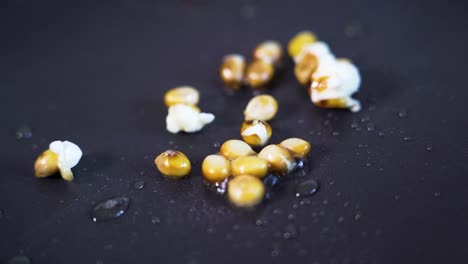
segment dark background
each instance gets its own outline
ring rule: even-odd
[[[223,2],[198,0],[157,2],[143,1],[76,2],[54,1],[3,1],[0,5],[0,123],[0,168],[0,262],[20,254],[30,257],[33,263],[433,263],[466,263],[468,239],[468,168],[466,63],[468,47],[466,5],[463,1],[241,1]],[[361,113],[318,109],[311,104],[304,89],[294,80],[292,60],[287,57],[283,68],[267,91],[279,100],[279,113],[272,123],[274,144],[292,135],[312,142],[311,171],[306,177],[320,180],[321,190],[314,196],[302,200],[294,197],[295,178],[287,180],[271,199],[255,210],[248,212],[231,208],[225,199],[206,190],[201,179],[200,165],[204,156],[217,152],[217,145],[230,138],[238,138],[243,109],[252,95],[249,88],[228,96],[218,79],[218,67],[223,54],[237,52],[249,56],[255,45],[264,40],[275,39],[285,44],[294,34],[303,29],[311,29],[330,45],[337,56],[351,58],[360,68],[363,81],[358,97],[364,103]],[[182,84],[194,85],[201,91],[201,109],[216,114],[216,121],[199,133],[172,135],[165,130],[164,91]],[[78,144],[85,153],[75,170],[75,181],[69,183],[56,178],[34,179],[33,164],[37,156],[55,139],[69,140]],[[191,178],[180,181],[166,180],[156,171],[153,160],[158,153],[171,148],[185,152],[194,163]],[[94,224],[89,217],[93,203],[118,195],[128,195],[131,199],[130,209],[119,220]],[[15,131],[24,124],[33,130],[32,139],[16,140]],[[139,191],[132,187],[135,181],[145,181],[145,187]]]

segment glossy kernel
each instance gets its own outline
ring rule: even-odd
[[[270,138],[272,133],[272,128],[267,122],[259,120],[253,120],[249,121],[246,121],[242,124],[240,133],[242,137],[245,142],[252,146],[262,146],[266,144]]]
[[[166,92],[164,98],[165,103],[167,107],[178,104],[194,105],[198,104],[199,100],[199,92],[194,88],[190,86],[181,86],[172,89]]]
[[[288,138],[290,139],[283,140],[280,144],[280,146],[289,150],[293,155],[294,156],[298,158],[304,158],[308,156],[311,150],[311,146],[310,143],[302,139],[298,138]]]
[[[239,89],[243,83],[246,65],[244,57],[240,55],[235,54],[231,54],[224,57],[223,61],[220,67],[220,77],[224,84],[229,87],[233,89]]]
[[[317,56],[311,53],[303,53],[305,54],[301,55],[296,64],[294,70],[295,76],[299,83],[303,85],[305,85],[309,83],[311,79],[313,73],[317,70],[318,66],[319,65]]]
[[[228,186],[228,192],[227,190],[229,200],[237,207],[251,207],[259,204],[262,200],[265,194],[265,188],[261,180],[254,176],[248,175],[241,175],[236,177],[229,181]]]
[[[202,164],[202,172],[205,179],[206,180],[213,183],[217,182],[221,182],[230,176],[231,172],[231,165],[229,160],[224,157],[220,155],[208,155],[204,160]]]
[[[181,178],[189,174],[191,170],[191,164],[189,160],[186,155],[181,152],[172,150],[167,150],[159,155],[155,160],[155,163],[159,171],[164,175],[170,178]]]
[[[264,121],[268,121],[272,119],[276,114],[278,110],[278,104],[276,100],[273,96],[269,95],[259,95],[252,98],[247,105],[244,111],[245,120],[254,120],[256,119]]]
[[[237,176],[245,174],[254,176],[260,178],[265,177],[268,171],[269,166],[267,161],[258,157],[254,156],[247,156],[245,157],[239,157],[232,161],[231,165],[232,175]]]
[[[38,157],[34,165],[36,177],[41,178],[50,176],[59,172],[58,163],[58,155],[54,152],[50,150],[46,150]]]
[[[273,64],[278,64],[283,56],[283,51],[280,43],[279,43],[275,41],[266,41],[264,42],[259,44],[254,50],[253,55],[254,59],[259,60],[263,60],[269,62]]]
[[[288,45],[288,52],[291,57],[296,57],[300,53],[302,49],[305,45],[313,43],[317,41],[317,38],[315,34],[309,31],[302,31],[295,35],[290,41]]]
[[[223,144],[220,149],[220,154],[227,158],[227,159],[231,160],[235,159],[239,157],[252,155],[255,154],[255,153],[249,144],[241,140],[232,139],[223,143]]]
[[[259,152],[258,157],[268,161],[271,171],[282,174],[289,172],[293,170],[295,165],[293,156],[291,155],[289,151],[282,147],[278,145],[268,145]]]
[[[273,77],[274,73],[274,68],[273,64],[264,60],[255,60],[249,64],[247,68],[247,74],[246,72],[247,79],[247,83],[253,88],[258,88],[262,87],[271,81]]]

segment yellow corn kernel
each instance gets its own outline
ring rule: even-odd
[[[310,143],[302,139],[298,138],[288,138],[290,139],[283,140],[279,145],[284,148],[288,149],[293,155],[294,156],[301,159],[307,157],[311,150],[311,146]]]
[[[264,60],[255,60],[249,64],[247,68],[246,79],[247,77],[247,83],[253,88],[259,88],[265,85],[271,81],[273,77],[274,73],[274,68],[273,64]]]
[[[253,58],[256,60],[263,60],[269,62],[273,64],[278,64],[283,56],[283,51],[280,43],[279,43],[275,41],[265,41],[257,46],[254,50],[253,54]]]
[[[182,86],[171,89],[165,93],[164,100],[167,107],[169,107],[173,105],[178,104],[197,105],[199,101],[199,92],[194,88],[190,86]]]
[[[293,170],[295,166],[294,158],[293,157],[288,150],[278,145],[271,145],[267,146],[261,150],[257,156],[269,162],[271,171],[282,174],[287,173]]]
[[[245,142],[252,146],[262,146],[266,144],[270,138],[272,133],[271,126],[267,122],[259,120],[253,120],[249,121],[246,121],[242,124],[240,133],[242,137]]]
[[[224,57],[222,63],[220,67],[220,77],[224,84],[229,87],[236,90],[240,88],[243,83],[246,65],[243,55],[231,54]]]
[[[256,205],[260,203],[264,196],[265,192],[265,188],[261,180],[256,177],[248,175],[241,175],[236,177],[229,181],[227,191],[229,200],[237,207],[251,207]]]
[[[295,35],[290,41],[288,45],[288,52],[291,57],[295,57],[300,53],[302,49],[305,45],[313,43],[317,41],[317,38],[315,34],[309,31],[302,31]]]
[[[171,178],[181,178],[189,174],[191,170],[191,164],[189,160],[186,155],[181,152],[172,150],[167,150],[159,155],[155,160],[155,163],[159,171],[164,175]]]
[[[336,99],[332,99],[322,100],[315,103],[316,106],[324,108],[348,108],[349,106],[348,99],[346,98],[334,98]]]
[[[202,164],[202,172],[204,177],[207,181],[212,183],[221,182],[230,176],[231,172],[231,165],[229,160],[224,157],[220,155],[208,155],[204,160]]]
[[[38,157],[36,161],[34,166],[35,170],[35,176],[39,178],[47,177],[57,173],[58,171],[59,173],[58,162],[58,155],[54,152],[50,150],[46,150]]]
[[[311,53],[304,53],[304,55],[301,55],[297,62],[295,66],[294,71],[296,78],[300,84],[305,85],[309,83],[311,79],[313,73],[315,72],[318,67],[318,57]]]
[[[269,95],[259,95],[252,98],[247,105],[244,111],[245,120],[255,120],[255,119],[264,121],[268,121],[272,119],[276,114],[278,110],[278,104],[276,100],[273,96]]]
[[[245,142],[240,140],[232,139],[223,143],[220,149],[220,154],[227,158],[227,159],[231,160],[235,159],[239,157],[252,155],[256,154],[250,146]]]
[[[243,157],[239,157],[232,161],[231,165],[232,175],[237,176],[245,174],[254,176],[260,178],[264,178],[268,171],[269,166],[267,161],[255,156],[247,156]]]

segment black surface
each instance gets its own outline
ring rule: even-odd
[[[220,3],[201,1],[174,1],[170,4],[114,0],[112,4],[23,1],[7,1],[1,3],[0,80],[0,146],[0,208],[4,211],[0,223],[0,262],[16,255],[28,255],[34,263],[414,263],[466,263],[468,230],[467,167],[468,153],[466,107],[467,17],[464,1],[314,1],[292,2],[269,1]],[[206,191],[201,181],[200,164],[204,156],[216,152],[215,143],[238,137],[243,108],[253,93],[248,89],[230,96],[225,94],[216,76],[222,55],[232,52],[248,54],[256,44],[269,38],[286,43],[293,34],[304,29],[311,29],[330,44],[336,55],[350,57],[360,68],[363,78],[362,91],[357,95],[363,102],[363,111],[357,114],[315,108],[294,79],[291,59],[267,92],[279,99],[280,110],[274,121],[272,143],[294,135],[310,140],[314,146],[310,177],[322,182],[319,192],[305,201],[294,197],[294,180],[288,181],[273,199],[250,213],[231,208],[224,199]],[[171,135],[165,129],[166,109],[162,102],[164,91],[181,84],[191,84],[201,91],[201,109],[216,114],[216,121],[200,133]],[[57,179],[35,180],[32,169],[35,158],[55,139],[68,139],[80,145],[86,154],[75,170],[76,181],[70,183]],[[182,149],[194,163],[191,179],[176,182],[162,179],[152,161],[158,153],[171,148]],[[89,213],[94,203],[119,195],[127,195],[132,199],[128,212],[117,221],[93,224]],[[33,129],[33,139],[16,141],[14,131],[25,123]],[[144,189],[135,191],[132,186],[138,179],[146,182]],[[285,240],[285,231],[293,237]]]

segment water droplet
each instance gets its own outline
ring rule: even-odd
[[[295,225],[291,224],[288,224],[285,228],[285,229],[283,233],[283,238],[286,239],[292,239],[297,237],[298,235],[298,231]]]
[[[135,182],[133,186],[135,188],[133,189],[139,190],[143,189],[145,185],[145,182],[143,181],[139,181]]]
[[[274,191],[279,181],[279,177],[275,175],[271,174],[270,173],[263,181],[265,186],[266,192],[265,197],[266,199],[270,199],[273,197]]]
[[[296,184],[295,196],[300,198],[309,196],[313,195],[318,191],[319,185],[317,181],[313,180],[308,180],[302,182],[297,185]]]
[[[344,208],[345,207],[348,207],[350,203],[350,202],[347,201],[343,203]]]
[[[398,116],[401,118],[403,118],[407,116],[407,111],[403,109],[404,110],[400,110],[398,113]]]
[[[361,119],[361,122],[364,123],[370,121],[370,116],[366,115],[367,116],[363,116]]]
[[[354,218],[357,222],[361,217],[361,214],[359,212],[355,214]]]
[[[8,264],[29,264],[31,263],[31,259],[29,257],[25,256],[16,256],[11,258],[5,263]]]
[[[442,195],[441,194],[440,192],[434,192],[434,197],[438,198]]]
[[[372,163],[371,162],[367,162],[366,165],[367,167],[371,167],[372,165]]]
[[[344,222],[344,218],[343,217],[339,217],[338,219],[338,223],[343,223]]]
[[[271,251],[271,255],[272,257],[276,257],[279,256],[280,252],[279,250],[275,249]]]
[[[326,205],[328,204],[328,200],[324,199],[326,200],[323,200],[323,204]]]
[[[374,131],[375,129],[375,124],[373,123],[368,123],[367,126],[367,130],[370,131]]]
[[[383,135],[384,137],[385,133],[381,131],[381,132],[378,133],[378,135],[382,137]]]
[[[207,233],[210,234],[215,234],[216,233],[216,229],[214,227],[210,227],[207,229]]]
[[[413,141],[413,138],[409,136],[406,136],[402,139],[406,142],[410,142]]]
[[[433,150],[433,147],[431,145],[427,145],[429,146],[426,146],[426,151],[430,151],[429,152]]]
[[[260,219],[257,219],[255,223],[257,227],[258,226],[262,226],[264,223],[265,222]]]
[[[357,128],[358,127],[358,123],[356,122],[352,122],[351,124],[351,128]]]
[[[376,106],[374,105],[370,105],[372,106],[369,106],[368,110],[371,112],[375,111],[376,110]]]
[[[340,132],[336,131],[332,132],[332,135],[335,136],[339,136],[340,134]]]
[[[110,220],[115,219],[119,217],[124,214],[127,209],[129,205],[130,198],[126,197],[116,197],[104,201],[98,204],[93,208],[92,215],[92,219],[94,222],[98,222]]]
[[[214,142],[213,145],[214,148],[219,148],[221,144],[219,143],[221,142]]]
[[[17,140],[28,139],[32,138],[32,132],[30,127],[26,125],[22,125],[24,126],[20,126],[16,131],[16,138]]]
[[[395,200],[399,200],[400,198],[400,196],[399,195],[395,195],[394,198]]]
[[[298,120],[297,121],[298,124],[303,124],[304,123],[304,119],[300,119]]]
[[[157,224],[161,223],[161,221],[159,217],[152,217],[151,220],[152,225],[153,224]]]
[[[287,217],[288,219],[289,220],[294,220],[295,219],[295,215],[291,213],[290,214],[289,213]]]
[[[174,141],[170,140],[169,142],[168,140],[168,145],[174,145]]]

